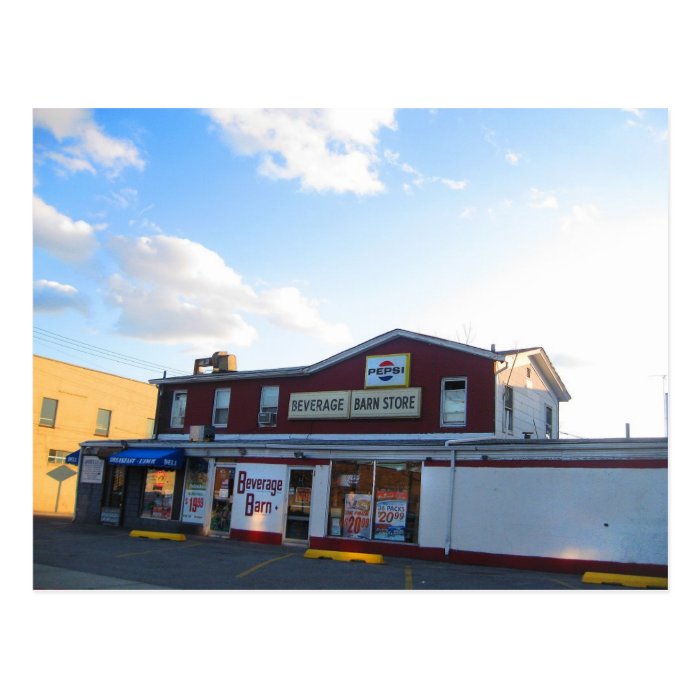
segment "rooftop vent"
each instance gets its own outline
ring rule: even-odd
[[[219,351],[214,353],[211,357],[195,359],[193,374],[215,373],[236,371],[237,368],[236,355],[231,355],[224,351]]]

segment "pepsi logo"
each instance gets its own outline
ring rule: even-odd
[[[379,364],[378,369],[378,373],[379,379],[385,382],[390,381],[392,377],[392,370],[394,369],[398,370],[392,362],[387,359]]]
[[[405,370],[403,366],[398,366],[389,360],[384,360],[378,364],[376,368],[371,368],[367,371],[369,376],[376,375],[381,381],[386,382],[390,381],[394,376],[404,374]]]
[[[385,387],[389,388],[398,387],[404,387],[408,386],[409,380],[409,372],[410,354],[381,355],[367,356],[365,376],[365,386],[369,388],[374,387]]]

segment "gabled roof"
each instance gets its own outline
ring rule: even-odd
[[[542,347],[531,347],[533,348],[515,349],[502,351],[507,357],[509,362],[515,362],[518,357],[527,357],[547,382],[554,392],[559,401],[569,401],[571,397],[559,375]]]
[[[400,329],[394,329],[311,365],[305,366],[271,369],[225,372],[181,376],[149,380],[154,385],[195,382],[231,381],[247,379],[267,379],[310,375],[369,351],[376,347],[396,339],[406,339],[502,362],[513,356],[526,355],[537,364],[561,400],[567,401],[571,398],[542,348],[531,348],[522,350],[492,351],[449,340]]]

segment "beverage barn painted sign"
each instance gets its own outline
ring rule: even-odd
[[[281,475],[279,465],[259,464],[239,464],[235,476],[231,528],[236,529],[263,532],[282,532],[286,475]]]

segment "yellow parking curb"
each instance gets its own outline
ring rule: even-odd
[[[383,555],[366,553],[329,550],[310,549],[305,551],[304,558],[331,559],[339,561],[361,561],[370,564],[384,564]]]
[[[628,587],[643,588],[657,588],[668,589],[668,578],[618,574],[595,572],[585,572],[583,576],[583,582],[601,584],[601,583],[618,584]]]
[[[129,533],[131,537],[137,537],[155,539],[162,539],[178,541],[185,541],[186,537],[184,534],[176,533],[157,532],[138,530],[133,530]]]

